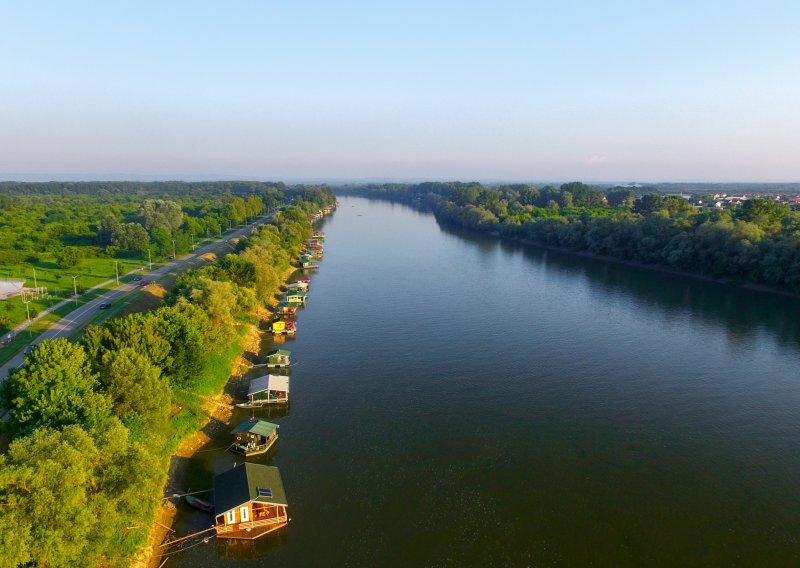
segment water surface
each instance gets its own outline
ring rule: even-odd
[[[300,315],[298,337],[286,345],[299,363],[293,370],[291,412],[271,418],[281,426],[276,452],[253,461],[279,466],[288,493],[291,522],[282,534],[251,544],[210,541],[170,559],[172,566],[622,566],[797,565],[800,560],[800,317],[796,300],[517,245],[441,227],[431,215],[386,202],[343,197],[341,207],[326,225],[326,257],[311,284],[308,305]],[[210,484],[210,474],[228,469],[238,457],[211,450],[196,457],[195,485]],[[180,518],[180,530],[210,524],[210,518],[197,514]],[[228,441],[223,434],[210,447]]]

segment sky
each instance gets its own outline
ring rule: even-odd
[[[451,179],[535,181],[800,181],[800,3],[792,1],[625,1],[275,0],[90,2],[25,0],[0,4],[0,179],[262,179],[266,180]]]

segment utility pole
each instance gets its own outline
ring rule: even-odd
[[[32,299],[24,293],[22,295],[22,300],[26,307],[28,324],[29,324],[29,335],[32,339],[32,324],[29,305]],[[28,297],[27,302],[24,298]]]
[[[194,235],[190,233],[191,241],[192,251],[194,248]]]
[[[115,260],[115,265],[116,281],[118,287],[119,285],[119,279],[118,264],[118,260]]]
[[[174,238],[172,241],[173,247],[173,259],[176,259],[176,246]]]
[[[37,300],[39,297],[39,290],[36,275],[35,267],[33,267],[33,275]]]
[[[151,254],[151,250],[152,249],[148,248],[148,254],[149,270],[152,271],[152,265]]]
[[[77,276],[73,275],[72,277],[73,281],[74,297],[76,307],[77,305],[77,291],[76,282]]]

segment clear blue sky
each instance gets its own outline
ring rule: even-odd
[[[0,74],[0,179],[24,172],[52,178],[64,173],[96,178],[116,174],[162,177],[257,177],[265,179],[414,178],[621,181],[692,180],[800,180],[800,4],[792,1],[510,1],[324,0],[71,2],[7,1],[0,10]]]

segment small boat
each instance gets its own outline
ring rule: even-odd
[[[214,514],[214,505],[207,501],[197,497],[193,495],[185,495],[184,498],[188,505],[194,508],[210,514]]]

